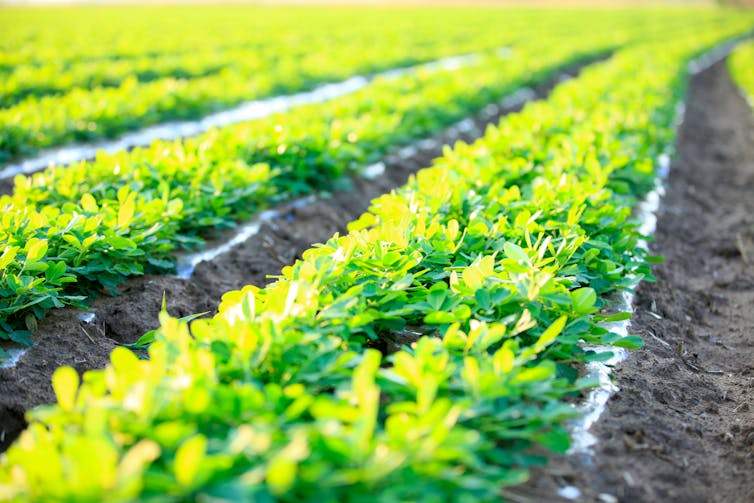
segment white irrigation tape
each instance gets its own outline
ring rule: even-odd
[[[277,210],[266,210],[256,215],[252,220],[236,229],[231,238],[213,247],[208,248],[196,253],[180,255],[177,262],[177,272],[176,276],[182,279],[187,279],[191,277],[195,268],[200,262],[213,260],[215,258],[228,252],[235,247],[239,245],[258,233],[263,223],[269,221],[279,218],[281,216],[281,212]],[[316,200],[316,196],[307,196],[307,197],[296,200],[286,205],[286,210],[304,207]]]
[[[726,58],[739,43],[743,40],[750,37],[752,35],[746,35],[746,36],[733,39],[721,44],[690,62],[688,66],[688,72],[692,75],[696,75],[707,69]]]
[[[10,345],[4,348],[8,356],[9,357],[0,364],[0,368],[11,368],[15,366],[23,355],[28,351],[28,348],[19,346],[10,346]]]
[[[600,353],[612,352],[614,356],[603,362],[591,362],[586,365],[586,375],[598,381],[599,385],[589,393],[585,401],[576,406],[581,416],[569,424],[572,435],[572,444],[569,454],[590,454],[592,448],[597,442],[597,438],[588,431],[604,412],[608,399],[620,389],[609,379],[613,367],[627,358],[628,354],[626,349],[608,346],[588,346],[584,348]],[[651,236],[655,231],[657,219],[656,213],[659,208],[661,199],[665,192],[663,181],[667,176],[670,164],[670,155],[664,154],[658,158],[657,176],[655,187],[637,207],[636,219],[639,223],[638,231],[645,236]],[[633,313],[633,293],[621,292],[616,300],[615,306],[618,311]],[[619,321],[600,325],[612,332],[624,337],[629,335],[630,320]],[[639,244],[643,248],[648,247],[645,240]]]
[[[163,123],[126,134],[116,140],[66,146],[46,150],[36,156],[23,161],[5,166],[0,172],[0,179],[7,179],[19,174],[29,174],[53,165],[63,165],[94,158],[99,150],[111,153],[140,146],[145,146],[156,140],[170,140],[197,135],[214,128],[226,126],[246,121],[258,119],[298,106],[322,102],[353,93],[363,88],[376,78],[393,78],[414,72],[425,70],[435,70],[454,71],[481,58],[480,54],[468,54],[445,58],[408,67],[393,69],[367,76],[355,76],[340,82],[321,85],[311,91],[245,102],[234,108],[207,116],[200,120]]]
[[[627,352],[621,348],[603,347],[589,347],[597,352],[612,351],[614,356],[606,362],[594,362],[587,364],[587,376],[599,380],[599,386],[590,392],[585,401],[575,407],[583,415],[569,424],[572,435],[572,445],[568,454],[593,455],[593,447],[597,442],[597,438],[588,431],[605,410],[607,400],[620,389],[609,379],[613,367],[627,358]],[[645,236],[651,236],[655,231],[657,220],[656,214],[665,191],[664,182],[668,175],[670,160],[670,154],[663,154],[658,160],[657,177],[655,181],[655,187],[637,207],[636,218],[640,225],[639,232]],[[689,75],[696,75],[725,59],[742,39],[736,39],[722,44],[690,62],[687,68]],[[617,309],[633,313],[633,293],[623,292],[617,302]],[[630,320],[603,325],[608,329],[622,336],[628,335]],[[568,486],[561,488],[558,492],[563,498],[577,499],[582,495],[576,487]],[[676,129],[679,129],[684,120],[685,110],[683,103],[679,103],[676,112]],[[644,242],[640,245],[646,247],[648,243]]]

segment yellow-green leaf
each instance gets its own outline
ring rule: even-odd
[[[0,256],[0,269],[6,269],[10,263],[15,259],[18,249],[19,248],[14,246],[10,246],[5,248],[4,252]]]
[[[548,327],[541,335],[538,340],[536,344],[537,347],[541,348],[551,343],[562,331],[567,321],[567,316],[564,315],[559,318]]]
[[[47,240],[40,240],[36,238],[32,238],[27,245],[26,250],[26,264],[31,264],[38,261],[46,255],[48,248]]]
[[[289,491],[295,480],[297,469],[297,464],[293,461],[278,455],[269,463],[267,474],[267,482],[272,493],[276,495],[280,495]]]
[[[119,479],[127,481],[133,477],[140,478],[145,467],[150,463],[159,457],[161,450],[159,444],[151,440],[145,439],[140,441],[130,448],[123,457],[118,467]]]
[[[462,275],[463,280],[466,285],[473,290],[475,290],[482,286],[484,279],[480,271],[475,266],[471,266],[464,269]]]
[[[181,486],[190,486],[195,480],[201,465],[205,457],[207,440],[203,435],[199,434],[185,441],[178,449],[175,456],[174,468],[176,479]]]
[[[84,211],[91,213],[97,212],[99,209],[95,199],[91,194],[87,193],[81,197],[81,205]]]
[[[503,347],[496,351],[493,357],[493,366],[497,374],[508,374],[514,367],[515,356],[512,350],[507,347]]]
[[[123,228],[128,227],[132,221],[135,210],[135,201],[133,197],[129,197],[125,202],[121,204],[118,213],[118,217],[117,228]]]
[[[52,386],[59,404],[62,409],[66,411],[72,410],[74,405],[79,383],[79,376],[76,370],[68,366],[64,366],[57,369],[52,376]]]
[[[457,220],[453,219],[448,222],[446,234],[451,241],[455,241],[456,237],[458,236],[459,230],[459,224]]]

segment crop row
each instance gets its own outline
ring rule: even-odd
[[[369,73],[394,67],[408,65],[461,53],[490,49],[512,41],[523,32],[526,15],[512,15],[504,35],[488,30],[475,37],[469,37],[467,25],[450,24],[443,37],[439,38],[425,28],[400,35],[396,26],[374,26],[365,34],[365,26],[344,22],[326,30],[316,24],[297,29],[295,39],[291,40],[290,27],[278,26],[275,32],[270,29],[251,31],[234,45],[227,45],[229,39],[205,36],[206,45],[187,52],[148,53],[125,58],[88,59],[68,61],[53,57],[44,62],[30,61],[14,66],[0,82],[0,106],[9,107],[30,96],[37,98],[28,103],[37,103],[44,96],[66,94],[76,89],[80,96],[99,87],[121,87],[127,79],[141,83],[172,78],[173,87],[183,80],[223,73],[222,78],[231,83],[245,79],[249,82],[245,99],[253,99],[255,91],[261,93],[265,87],[256,88],[253,79],[262,72],[272,78],[279,71],[277,87],[281,90],[296,90],[295,84],[302,81],[312,83],[338,79],[357,73]],[[280,72],[278,66],[287,68],[287,72]],[[63,97],[56,103],[64,103],[68,100]],[[111,91],[117,99],[119,93]]]
[[[168,272],[174,270],[173,250],[201,246],[201,235],[233,226],[235,222],[276,201],[319,190],[333,190],[336,180],[380,158],[389,148],[421,138],[480,109],[527,84],[544,81],[559,67],[574,61],[607,47],[596,35],[546,51],[530,51],[539,54],[536,61],[520,48],[504,59],[492,55],[460,71],[432,70],[377,80],[357,93],[324,103],[295,108],[290,111],[180,141],[156,142],[147,148],[113,154],[102,154],[93,162],[84,162],[64,168],[52,168],[30,177],[18,176],[13,195],[0,197],[0,238],[4,251],[0,258],[0,336],[28,343],[29,332],[46,310],[66,304],[79,304],[95,292],[113,292],[123,279],[146,272]]]
[[[350,231],[306,252],[301,261],[284,269],[279,280],[263,290],[252,286],[225,295],[218,316],[188,324],[164,314],[145,361],[123,347],[115,350],[107,369],[85,373],[81,386],[75,369],[58,368],[52,381],[59,403],[30,413],[31,425],[0,460],[0,495],[6,499],[107,500],[196,499],[219,501],[358,501],[378,495],[380,501],[495,501],[503,487],[526,479],[526,468],[541,461],[530,452],[533,445],[564,453],[570,442],[562,423],[574,412],[563,400],[591,384],[580,379],[573,365],[606,356],[582,349],[581,342],[637,347],[640,338],[618,338],[595,323],[606,318],[597,311],[610,305],[600,296],[631,285],[649,270],[635,225],[630,222],[631,206],[654,182],[653,160],[672,143],[674,110],[683,93],[686,61],[732,32],[728,30],[697,30],[693,36],[622,50],[607,62],[588,68],[579,78],[558,87],[550,98],[509,117],[473,145],[458,144],[399,190],[374,200],[369,213],[350,225]]]
[[[168,120],[193,118],[252,99],[311,88],[318,83],[342,79],[357,73],[366,73],[459,53],[488,50],[530,38],[531,25],[535,25],[550,37],[584,31],[584,17],[579,13],[548,17],[523,11],[509,16],[502,34],[498,26],[485,21],[471,37],[467,26],[479,27],[479,23],[464,25],[455,20],[442,29],[443,37],[435,37],[436,31],[422,30],[407,36],[394,26],[376,25],[365,33],[359,33],[349,22],[338,23],[334,33],[318,25],[309,28],[294,41],[284,29],[275,34],[265,30],[245,40],[246,46],[236,49],[193,51],[176,59],[167,54],[140,61],[132,58],[118,62],[109,60],[79,63],[61,68],[60,58],[47,65],[18,65],[0,84],[1,103],[11,106],[0,111],[0,162],[30,154],[41,148],[74,142],[110,138],[130,130]],[[669,32],[677,16],[667,19],[661,16],[638,19],[622,12],[606,16],[609,24],[597,30],[608,33],[617,45],[639,32]],[[726,21],[729,17],[709,14],[703,18],[709,22]],[[448,20],[446,13],[423,22],[436,28],[437,20]],[[691,23],[691,13],[686,12],[680,23]],[[590,30],[596,21],[590,17]],[[180,60],[191,61],[182,66]]]
[[[57,61],[42,65],[25,65],[17,67],[0,81],[0,107],[8,108],[31,96],[38,98],[49,95],[59,95],[77,89],[92,89],[98,87],[118,87],[129,78],[141,82],[147,82],[166,77],[185,79],[199,77],[216,73],[226,68],[248,73],[249,63],[255,63],[255,53],[243,50],[226,50],[221,54],[210,51],[189,55],[167,56],[148,56],[127,60],[100,61],[76,63],[67,67]],[[258,62],[255,67],[258,71],[261,66]]]
[[[526,84],[544,81],[559,66],[610,47],[611,34],[595,33],[572,42],[564,40],[545,49],[550,40],[522,44],[505,59],[493,55],[459,72],[435,70],[378,80],[358,93],[329,102],[310,106],[181,141],[156,142],[148,148],[99,156],[95,162],[83,162],[67,168],[53,168],[32,177],[17,177],[14,196],[1,198],[0,238],[4,251],[0,258],[0,336],[27,344],[37,321],[48,309],[68,304],[80,305],[97,292],[115,293],[118,284],[129,277],[147,272],[168,272],[174,270],[173,250],[201,246],[201,236],[225,227],[276,201],[316,190],[332,190],[335,181],[384,155],[390,147],[415,140],[458,120]]]
[[[379,45],[375,40],[346,30],[336,35],[305,36],[300,43],[305,47],[289,47],[284,38],[272,39],[248,47],[204,50],[175,56],[169,54],[119,60],[87,61],[64,66],[57,60],[44,65],[22,65],[15,68],[0,84],[0,105],[13,111],[15,117],[22,119],[32,116],[31,108],[51,109],[55,106],[67,107],[72,99],[69,95],[75,91],[78,101],[85,101],[75,111],[79,120],[97,121],[93,111],[86,111],[86,103],[101,99],[123,101],[124,87],[128,82],[131,93],[147,82],[157,81],[170,87],[158,87],[182,96],[189,92],[183,86],[195,87],[206,94],[217,88],[219,80],[225,81],[234,94],[220,101],[221,96],[208,95],[207,111],[265,94],[270,88],[275,92],[299,90],[297,86],[305,84],[310,87],[315,83],[335,80],[360,73],[367,73],[439,58],[465,51],[489,49],[512,41],[516,30],[508,30],[504,36],[491,33],[483,34],[473,43],[456,30],[450,30],[446,37],[429,39],[428,33],[423,38],[398,42],[390,31],[381,34]],[[143,93],[154,94],[152,87],[145,86]],[[237,96],[244,90],[247,96]],[[362,55],[356,58],[354,51]],[[198,111],[191,110],[192,117]],[[336,46],[333,39],[340,41]]]
[[[221,59],[225,51],[245,50],[266,52],[268,47],[275,46],[283,52],[306,52],[312,47],[322,47],[327,40],[335,47],[351,43],[369,50],[367,41],[371,40],[375,45],[395,44],[422,50],[446,43],[471,44],[479,34],[484,39],[504,22],[518,32],[523,25],[554,16],[529,11],[493,10],[482,11],[451,9],[404,9],[282,8],[270,6],[236,6],[224,8],[208,6],[129,7],[62,9],[4,9],[1,14],[7,36],[0,38],[0,71],[10,72],[23,67],[43,67],[54,63],[64,70],[72,68],[81,63],[128,61],[136,62],[146,57],[159,61],[160,57],[174,58],[214,52]],[[436,36],[439,29],[448,35],[445,43]]]
[[[231,6],[112,7],[107,9],[92,7],[48,9],[10,8],[0,11],[4,34],[0,39],[0,72],[8,73],[20,68],[56,64],[62,71],[84,62],[138,61],[144,58],[177,57],[213,51],[221,58],[224,51],[242,50],[263,50],[271,43],[290,51],[306,52],[310,43],[319,47],[325,38],[335,46],[354,43],[359,47],[367,47],[369,39],[376,45],[395,44],[422,50],[426,43],[432,46],[441,43],[436,35],[441,32],[450,43],[478,44],[481,36],[511,30],[519,33],[526,27],[568,25],[589,15],[590,27],[633,24],[639,26],[665,19],[665,26],[677,26],[699,17],[726,19],[731,14],[697,9],[616,10],[606,11],[563,9],[534,10],[516,9],[400,8],[297,8],[235,5]]]
[[[751,70],[754,65],[754,42],[750,42],[745,44],[741,44],[731,55],[728,62],[730,71],[733,79],[749,102],[754,107],[754,71]]]
[[[386,69],[415,62],[410,49],[389,45],[388,49],[376,51],[361,51],[372,55],[356,56],[350,43],[347,50],[330,51],[328,59],[321,56],[325,49],[314,47],[313,52],[302,55],[294,53],[287,57],[279,57],[273,64],[268,60],[280,49],[270,46],[267,60],[245,57],[241,58],[231,67],[190,79],[184,79],[171,76],[143,83],[134,77],[127,78],[114,87],[98,87],[90,90],[76,87],[67,90],[61,95],[32,96],[8,108],[0,110],[0,160],[7,160],[20,155],[30,154],[42,147],[114,137],[126,131],[168,120],[194,118],[206,113],[224,109],[246,100],[309,89],[322,82],[339,80],[364,71]],[[210,53],[205,60],[210,65],[218,59]],[[130,71],[130,62],[125,65],[125,71]],[[432,51],[426,51],[431,60]]]
[[[503,35],[496,28],[469,38],[466,28],[454,23],[443,38],[425,31],[411,36],[399,36],[392,27],[369,30],[370,36],[356,32],[345,22],[334,34],[322,28],[290,44],[285,31],[245,49],[196,52],[180,56],[178,60],[164,55],[147,59],[81,63],[61,70],[58,64],[18,66],[0,85],[3,104],[11,106],[0,111],[0,161],[31,153],[40,148],[74,142],[113,137],[123,132],[166,120],[195,118],[207,113],[230,107],[244,101],[279,94],[309,89],[320,83],[341,80],[356,74],[374,72],[470,51],[484,51],[514,42],[525,30],[514,23]],[[92,88],[85,87],[86,81],[96,85]],[[554,24],[547,29],[558,30]]]
[[[534,62],[521,47],[504,61],[494,56],[460,71],[432,71],[379,80],[354,95],[323,104],[313,105],[182,141],[156,142],[149,148],[101,156],[93,163],[83,162],[67,168],[53,168],[32,177],[18,177],[14,196],[0,199],[3,215],[0,221],[0,240],[5,246],[0,261],[0,330],[3,336],[27,344],[38,319],[50,308],[82,303],[96,292],[114,293],[118,284],[128,277],[148,272],[170,272],[174,266],[172,250],[201,245],[200,235],[230,226],[270,203],[315,190],[332,190],[334,180],[380,158],[390,147],[414,140],[468,115],[525,84],[544,80],[555,68],[593,52],[610,46],[601,33],[569,43],[559,42],[559,50],[543,51],[535,42],[528,48],[531,54],[545,53]]]

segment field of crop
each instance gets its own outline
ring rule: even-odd
[[[754,491],[754,196],[754,11],[712,8],[308,7],[168,5],[158,6],[0,8],[0,449],[0,501],[746,501]]]

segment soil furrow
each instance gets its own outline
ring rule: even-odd
[[[665,257],[665,262],[655,267],[656,283],[642,283],[637,292],[631,330],[644,338],[646,346],[617,367],[614,376],[620,391],[609,400],[607,411],[591,431],[599,440],[593,456],[558,459],[547,475],[538,474],[520,496],[526,500],[559,501],[554,489],[573,485],[581,491],[578,501],[654,502],[659,501],[706,502],[754,501],[754,290],[754,114],[729,78],[725,60],[691,78],[685,119],[680,131],[667,185],[667,193],[660,208],[655,242],[650,246],[652,252]]]
[[[251,284],[262,286],[272,281],[284,266],[290,264],[313,243],[325,241],[336,232],[345,232],[347,223],[359,217],[368,207],[371,200],[405,183],[411,174],[426,166],[442,154],[442,146],[459,140],[472,141],[481,136],[487,125],[498,123],[502,116],[520,110],[520,103],[491,106],[472,118],[475,127],[450,128],[427,141],[416,142],[413,149],[403,149],[384,158],[386,169],[382,175],[372,179],[356,177],[347,180],[347,188],[321,197],[311,204],[298,208],[276,208],[282,217],[263,224],[257,234],[227,253],[197,265],[190,280],[160,275],[136,278],[122,285],[118,297],[101,297],[93,302],[90,311],[97,316],[93,322],[82,321],[82,311],[70,308],[51,311],[34,334],[35,345],[25,353],[13,368],[0,368],[0,452],[5,450],[25,426],[24,414],[29,408],[56,400],[49,381],[52,374],[60,365],[69,365],[81,372],[106,366],[110,352],[119,344],[135,342],[140,336],[158,325],[158,316],[164,294],[169,314],[180,317],[201,312],[215,313],[223,293]],[[535,87],[531,99],[543,99],[560,82],[592,62],[569,66],[555,79]]]

